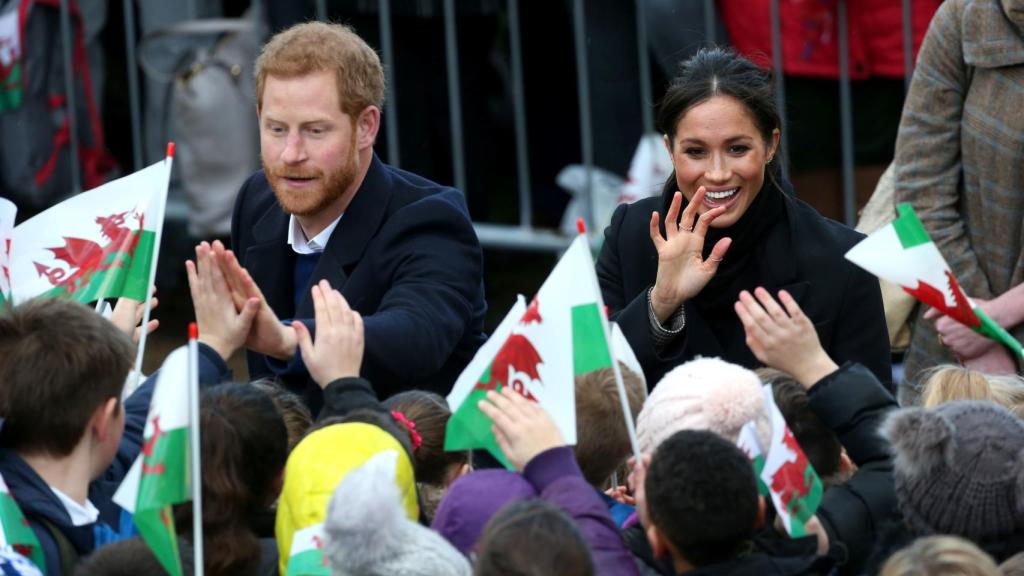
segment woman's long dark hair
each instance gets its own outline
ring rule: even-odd
[[[656,128],[669,139],[670,146],[674,146],[676,126],[688,110],[716,96],[729,96],[741,102],[749,112],[765,143],[771,145],[773,131],[781,127],[781,120],[770,73],[729,49],[717,48],[702,48],[693,56],[681,63],[679,75],[674,78],[657,108],[656,117]],[[665,193],[671,195],[677,188],[674,170],[665,184]],[[767,170],[769,177],[775,182],[779,163],[773,161]]]
[[[288,453],[286,429],[282,417],[267,394],[247,384],[225,384],[205,389],[201,396],[200,419],[201,441],[204,550],[206,572],[214,576],[254,572],[260,557],[259,540],[252,527],[252,522],[276,497],[276,483],[285,465]],[[191,539],[191,504],[185,504],[175,508],[179,531]]]

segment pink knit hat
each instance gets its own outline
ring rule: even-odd
[[[760,379],[750,370],[717,358],[698,358],[677,367],[665,375],[646,400],[638,417],[636,428],[640,451],[651,454],[666,439],[679,430],[707,430],[735,443],[744,424],[753,419],[761,445],[768,447],[771,434],[770,421],[765,411]]]

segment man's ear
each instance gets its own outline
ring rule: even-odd
[[[100,443],[107,441],[110,435],[119,433],[118,424],[118,417],[121,410],[123,409],[118,398],[112,397],[98,407],[96,409],[90,421],[90,428],[95,434],[97,439]]]
[[[762,528],[764,525],[766,517],[766,502],[764,496],[758,495],[758,506],[757,519],[755,525],[758,529]]]
[[[374,145],[380,126],[381,113],[379,108],[371,105],[365,108],[359,115],[356,120],[356,124],[355,128],[358,132],[357,145],[359,150],[370,148]]]

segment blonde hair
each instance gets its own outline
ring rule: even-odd
[[[335,77],[340,105],[343,112],[354,118],[369,106],[383,107],[385,96],[385,77],[380,59],[374,50],[348,26],[318,22],[309,22],[295,25],[277,34],[267,42],[256,61],[254,70],[258,108],[262,109],[262,99],[267,77],[293,78],[319,72],[332,72]]]
[[[949,536],[931,536],[919,539],[897,552],[886,561],[879,575],[885,576],[1001,576],[1001,572],[993,560],[973,543],[957,537]]]
[[[954,365],[939,365],[924,372],[925,387],[922,396],[922,407],[930,408],[955,400],[986,400],[991,401],[1010,410],[1020,417],[1024,414],[1024,380],[1018,376],[987,375],[981,372]]]

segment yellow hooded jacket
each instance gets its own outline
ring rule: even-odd
[[[304,438],[291,453],[286,464],[284,484],[278,504],[275,527],[275,534],[279,555],[279,574],[285,574],[295,532],[324,522],[329,501],[336,488],[349,472],[359,467],[375,454],[388,450],[394,450],[399,454],[395,474],[395,482],[402,495],[402,505],[409,519],[417,522],[419,514],[413,466],[405,449],[391,434],[372,424],[360,423],[342,423],[321,428]]]

